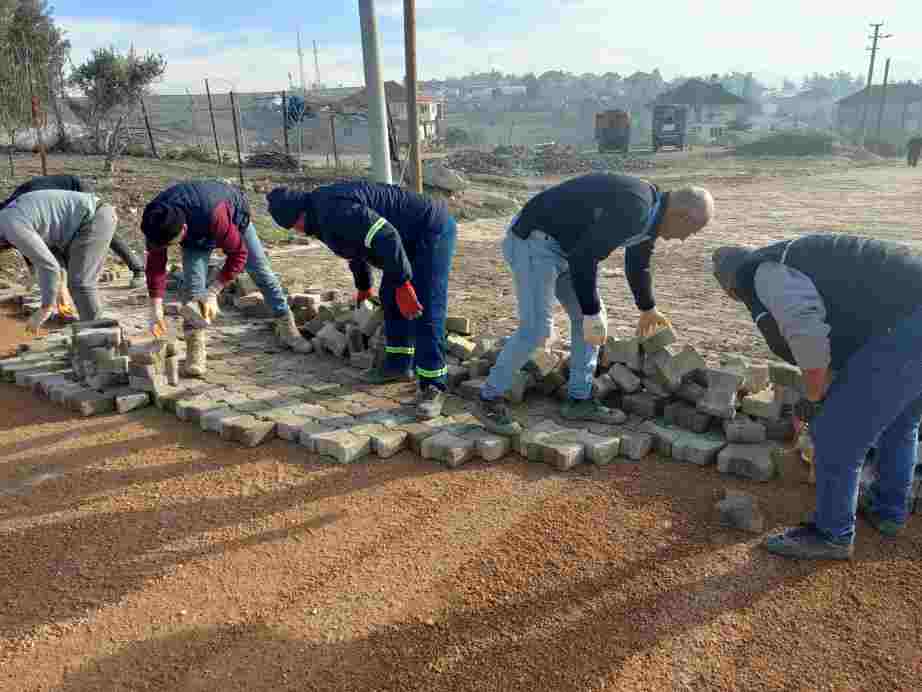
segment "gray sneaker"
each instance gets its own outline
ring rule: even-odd
[[[627,419],[626,414],[619,410],[606,407],[594,399],[579,400],[569,399],[562,405],[560,414],[563,419],[596,422],[606,424],[623,424]]]
[[[846,560],[851,559],[853,552],[853,546],[851,542],[843,543],[832,540],[821,532],[814,523],[807,522],[795,527],[788,528],[781,533],[767,537],[763,544],[768,551],[778,555],[799,559],[817,559]]]
[[[506,404],[502,399],[488,400],[479,397],[473,414],[484,426],[491,433],[504,436],[515,436],[522,433],[522,427],[511,415]]]
[[[417,417],[422,420],[429,420],[440,417],[446,396],[445,392],[434,386],[426,386],[419,390],[416,401]]]

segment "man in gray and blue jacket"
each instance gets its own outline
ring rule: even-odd
[[[555,298],[565,307],[571,321],[571,347],[569,397],[560,414],[569,419],[614,423],[622,422],[624,413],[608,409],[592,398],[592,388],[599,352],[607,337],[607,314],[598,289],[598,266],[618,247],[625,247],[625,273],[639,312],[638,334],[647,335],[669,324],[667,319],[655,307],[650,263],[656,240],[684,239],[704,228],[713,216],[714,203],[710,194],[702,188],[688,187],[667,192],[640,178],[624,175],[588,174],[547,189],[530,200],[510,225],[503,243],[503,254],[513,274],[518,304],[519,327],[506,344],[484,386],[475,414],[488,429],[498,434],[515,435],[522,429],[511,416],[502,398],[511,388],[515,376],[536,350],[545,348],[553,332],[552,308]]]
[[[882,534],[895,537],[906,523],[922,410],[922,257],[906,246],[849,235],[817,234],[777,243],[757,250],[733,246],[720,247],[713,255],[714,275],[727,294],[746,305],[770,349],[781,358],[802,368],[805,397],[795,406],[795,416],[809,423],[815,449],[816,513],[805,523],[768,538],[765,544],[770,552],[795,558],[846,559],[852,555],[857,509]],[[858,498],[860,471],[871,445],[876,446],[880,478],[871,492]]]
[[[53,312],[57,301],[61,267],[54,254],[65,258],[69,287],[81,320],[92,320],[101,317],[102,307],[98,294],[97,282],[117,224],[116,212],[110,204],[101,204],[97,195],[70,191],[46,190],[23,194],[0,211],[0,249],[14,247],[29,260],[37,272],[43,306],[31,316],[28,325],[29,331],[35,333]]]

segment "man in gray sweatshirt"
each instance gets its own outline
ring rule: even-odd
[[[68,284],[81,320],[99,319],[102,311],[97,289],[97,282],[117,224],[116,210],[109,204],[100,204],[98,196],[92,194],[58,190],[45,190],[23,194],[0,211],[0,249],[11,246],[28,258],[36,270],[42,298],[42,308],[30,317],[28,328],[34,333],[50,317],[56,304],[61,267],[54,254],[64,257],[68,274]]]
[[[796,558],[848,559],[852,556],[856,510],[879,532],[892,538],[906,526],[922,413],[922,254],[904,245],[844,234],[814,234],[755,249],[734,246],[718,247],[713,256],[715,278],[730,297],[745,304],[770,349],[779,357],[802,368],[804,386],[801,399],[795,407],[795,417],[808,422],[815,448],[816,512],[806,523],[768,538],[765,544],[770,552]],[[870,446],[876,445],[880,480],[859,499],[859,476]]]

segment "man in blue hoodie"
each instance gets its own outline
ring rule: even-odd
[[[293,228],[319,239],[337,255],[348,260],[357,291],[357,302],[373,296],[370,265],[384,271],[379,294],[385,311],[386,359],[382,368],[369,371],[365,380],[378,384],[397,381],[412,381],[414,363],[418,382],[417,412],[421,418],[439,417],[444,402],[447,376],[444,349],[448,280],[455,248],[456,225],[445,204],[402,189],[398,186],[363,182],[349,182],[320,187],[309,193],[278,187],[267,195],[270,213],[277,224],[286,229]]]

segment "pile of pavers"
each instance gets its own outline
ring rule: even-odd
[[[185,347],[181,339],[152,340],[135,336],[143,332],[143,319],[129,297],[114,310],[119,319],[80,323],[23,346],[16,357],[0,361],[0,376],[89,417],[153,406],[221,437],[251,447],[279,437],[335,463],[348,463],[372,456],[387,458],[405,449],[453,468],[475,459],[496,461],[513,452],[564,471],[583,463],[598,465],[641,460],[652,452],[675,461],[716,466],[718,471],[764,482],[776,476],[779,450],[793,437],[791,410],[803,389],[799,370],[785,364],[752,362],[742,356],[727,356],[710,365],[691,347],[680,348],[669,328],[645,339],[611,337],[601,352],[594,387],[596,396],[625,413],[619,425],[560,421],[557,402],[567,396],[568,362],[564,348],[537,353],[517,378],[511,397],[514,403],[529,403],[518,410],[526,430],[516,439],[489,434],[470,413],[470,405],[503,346],[503,338],[475,337],[469,320],[452,316],[448,321],[447,349],[450,385],[458,397],[450,398],[443,418],[420,423],[401,399],[409,385],[362,386],[359,372],[381,360],[384,347],[382,310],[369,302],[355,308],[338,292],[309,288],[289,296],[290,303],[315,351],[309,355],[295,354],[276,345],[268,320],[227,310],[210,330],[209,368],[204,380],[179,377]],[[733,523],[757,530],[760,520],[748,497],[727,496],[720,507]],[[225,305],[242,302],[242,313],[260,302],[242,281],[227,296]],[[178,303],[169,303],[166,311],[170,322],[177,321]]]

